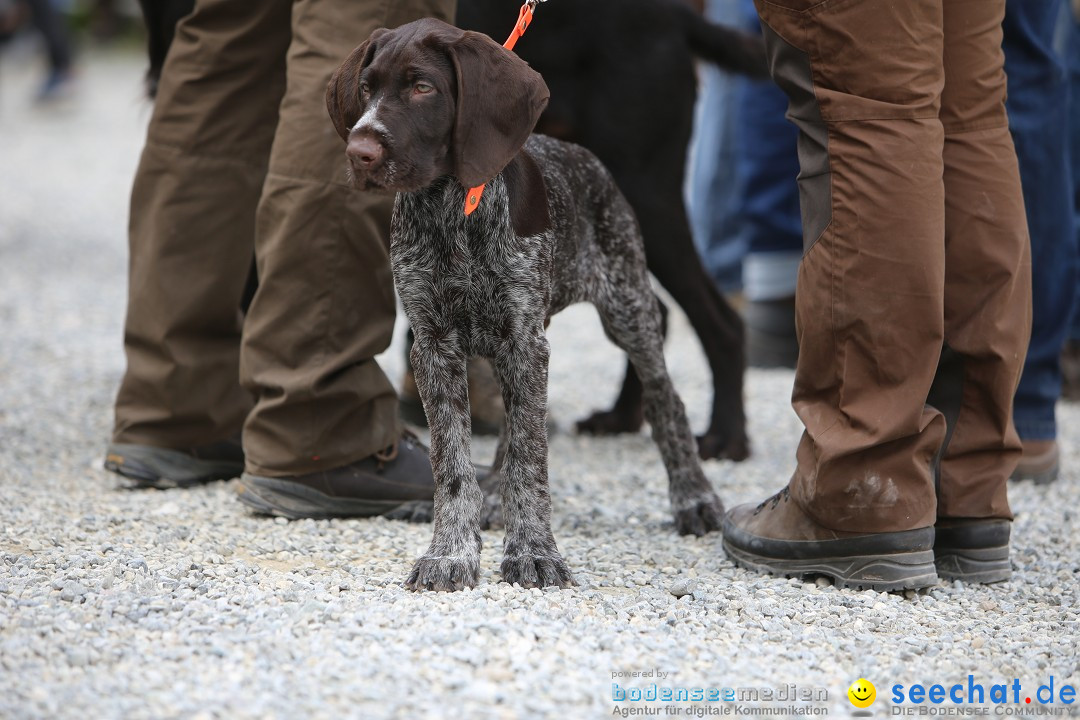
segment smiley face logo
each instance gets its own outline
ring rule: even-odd
[[[848,689],[848,698],[853,705],[858,708],[867,708],[876,700],[876,688],[872,683],[864,679],[860,678],[853,683]]]

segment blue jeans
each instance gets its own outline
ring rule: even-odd
[[[736,90],[744,80],[740,77],[723,72],[711,65],[703,65],[701,71],[701,94],[697,105],[686,193],[689,217],[694,240],[706,269],[719,288],[726,293],[742,289],[742,261],[747,249],[744,241],[734,239],[737,206],[735,153],[738,146],[736,138]],[[731,26],[738,25],[738,0],[707,0],[706,17],[712,21]]]
[[[744,80],[738,89],[737,128],[739,146],[736,156],[736,241],[746,245],[747,253],[743,268],[744,293],[748,301],[765,301],[794,296],[798,267],[803,251],[802,227],[797,179],[800,169],[797,151],[798,129],[785,118],[789,98],[773,82]],[[756,32],[760,30],[760,22],[752,0],[740,0],[742,28]]]
[[[1075,230],[1078,252],[1080,252],[1080,18],[1075,18],[1071,30],[1066,32],[1066,46],[1065,50],[1070,91],[1069,101],[1071,169],[1073,181]],[[1080,289],[1078,289],[1076,301],[1074,305],[1072,324],[1069,335],[1071,340],[1080,342]]]
[[[1014,418],[1019,435],[1026,440],[1048,440],[1056,438],[1055,407],[1061,388],[1060,355],[1067,333],[1077,290],[1078,253],[1069,152],[1069,88],[1063,58],[1054,50],[1053,43],[1064,0],[1007,0],[1003,44],[1008,85],[1007,109],[1019,163],[1032,246],[1033,323],[1031,340],[1021,380],[1015,397]],[[1075,36],[1075,22],[1069,26]]]
[[[798,130],[786,121],[787,97],[770,81],[754,82],[706,67],[703,73],[702,93],[695,125],[695,138],[687,196],[693,234],[707,271],[723,291],[744,290],[749,300],[767,300],[794,295],[797,268],[802,252],[801,220],[796,179],[799,169],[796,147]],[[761,26],[752,0],[709,0],[705,13],[709,19],[757,33]]]

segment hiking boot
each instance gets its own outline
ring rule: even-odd
[[[467,382],[473,433],[479,435],[498,435],[505,415],[505,409],[501,389],[489,360],[477,357],[469,360],[467,364]]]
[[[834,531],[819,525],[798,506],[786,488],[759,505],[740,505],[725,514],[722,527],[725,552],[738,566],[759,572],[789,577],[828,576],[839,587],[893,591],[928,587],[937,584],[933,553],[934,527],[897,532],[863,533]]]
[[[1062,376],[1062,383],[1061,398],[1066,401],[1075,402],[1080,402],[1080,340],[1071,339],[1066,342],[1062,352],[1060,361]]]
[[[939,518],[935,525],[934,555],[937,572],[940,577],[949,581],[958,580],[970,583],[991,583],[1005,581],[1011,577],[1011,564],[1009,558],[1009,544],[1011,529],[1011,521],[1003,519],[963,518]]]
[[[1060,457],[1060,450],[1056,440],[1045,440],[1033,441],[1022,440],[1023,454],[1016,468],[1010,476],[1010,480],[1030,480],[1037,484],[1048,484],[1057,479],[1059,473]]]
[[[244,470],[244,453],[239,439],[230,439],[200,447],[177,450],[137,444],[109,443],[103,467],[125,478],[125,486],[133,489],[146,488],[168,489],[188,487],[216,480],[229,479],[239,476]]]
[[[481,358],[473,358],[468,361],[467,369],[468,394],[470,406],[472,433],[476,435],[498,435],[505,411],[500,388],[488,361]],[[399,394],[399,413],[404,421],[419,427],[427,427],[427,419],[411,367],[407,368],[403,377],[401,390]]]
[[[238,487],[239,499],[258,513],[294,519],[307,518],[360,517],[383,515],[414,521],[429,521],[432,515],[434,482],[428,450],[412,433],[404,432],[399,440],[389,447],[365,459],[336,468],[288,477],[267,477],[243,473]]]
[[[399,412],[402,421],[417,427],[427,428],[426,414],[415,381],[415,376],[411,368],[407,367],[402,378],[401,388],[398,394]]]
[[[475,357],[467,361],[467,378],[472,430],[473,435],[499,435],[505,412],[501,390],[490,363],[485,358]],[[405,371],[399,396],[399,414],[404,421],[418,427],[427,428],[428,424],[425,411],[419,394],[410,360],[410,354],[414,339],[411,328],[406,336],[405,357]]]
[[[746,333],[747,366],[755,368],[796,368],[799,350],[796,332],[794,297],[773,300],[759,301],[749,301],[743,311],[743,316]]]

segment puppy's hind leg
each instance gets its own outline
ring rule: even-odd
[[[650,287],[643,260],[639,264],[632,256],[613,260],[613,276],[620,281],[606,284],[607,290],[595,302],[606,333],[630,358],[642,383],[645,416],[651,427],[652,436],[660,451],[669,479],[669,493],[677,531],[681,534],[701,535],[720,528],[724,507],[701,470],[696,441],[689,424],[683,403],[677,394],[667,371],[663,354],[662,318],[655,296]]]
[[[504,553],[501,570],[504,581],[527,587],[571,586],[575,583],[557,548],[551,529],[551,505],[548,484],[548,457],[546,416],[549,346],[541,328],[533,338],[519,338],[512,350],[492,359],[502,389],[506,413],[507,440],[502,465],[502,517],[505,528]]]
[[[445,341],[438,347],[418,331],[411,355],[417,386],[427,413],[431,435],[431,462],[435,481],[433,535],[429,548],[416,562],[404,586],[414,590],[458,590],[476,585],[478,581],[481,541],[479,532],[483,495],[477,483],[470,457],[470,420],[464,354],[453,342]]]

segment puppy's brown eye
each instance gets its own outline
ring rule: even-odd
[[[434,91],[434,87],[427,83],[419,82],[414,85],[414,91],[418,94],[428,94]]]
[[[359,88],[359,94],[362,99],[367,99],[370,95],[370,86],[366,83],[360,83]]]

